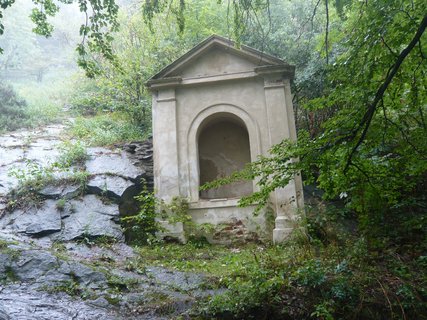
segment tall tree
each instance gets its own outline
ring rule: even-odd
[[[388,223],[399,221],[420,221],[426,202],[424,190],[427,182],[427,129],[426,125],[427,91],[426,35],[427,17],[427,3],[423,1],[372,0],[361,2],[356,1],[342,10],[342,16],[345,20],[341,33],[329,34],[328,45],[332,48],[327,53],[335,55],[333,63],[328,66],[325,85],[319,97],[313,97],[305,105],[306,109],[314,112],[332,110],[334,115],[321,126],[319,134],[312,136],[305,130],[300,130],[298,143],[285,141],[272,149],[270,157],[263,157],[248,167],[247,171],[235,175],[234,179],[243,178],[258,178],[260,191],[243,200],[243,204],[255,202],[264,205],[268,200],[270,192],[279,187],[284,187],[301,169],[308,182],[316,182],[324,191],[327,198],[342,198],[350,208],[357,212],[362,226],[366,232],[374,236],[397,231],[386,227]],[[330,15],[330,23],[342,17]],[[402,229],[403,233],[413,234],[406,229]],[[324,37],[318,41],[325,45]]]

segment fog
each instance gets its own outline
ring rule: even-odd
[[[5,28],[4,33],[0,38],[0,46],[4,51],[0,58],[0,77],[3,82],[17,83],[28,82],[36,82],[40,83],[66,77],[73,73],[77,70],[76,62],[76,53],[75,48],[77,44],[81,39],[79,32],[79,27],[84,21],[85,17],[79,10],[77,3],[66,5],[62,4],[59,11],[56,16],[48,19],[54,27],[53,35],[48,38],[36,35],[32,30],[35,26],[29,16],[35,5],[31,1],[25,0],[17,0],[12,6],[4,11],[4,16],[3,23]]]

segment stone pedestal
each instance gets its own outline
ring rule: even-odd
[[[188,241],[187,240],[185,236],[184,227],[182,222],[179,222],[172,224],[167,221],[163,220],[158,221],[158,224],[159,223],[162,230],[162,231],[156,233],[156,236],[160,239],[164,239],[168,237],[175,239],[184,244]]]

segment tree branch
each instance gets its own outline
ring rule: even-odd
[[[325,4],[326,20],[325,40],[325,49],[326,61],[326,65],[330,64],[329,63],[329,38],[328,40],[329,34],[329,11],[328,0],[325,0]]]
[[[405,49],[398,56],[396,61],[389,71],[385,80],[382,84],[378,89],[376,93],[375,97],[373,101],[369,106],[360,124],[359,128],[364,127],[363,131],[356,144],[352,149],[348,157],[344,171],[345,172],[347,171],[350,164],[353,156],[359,147],[365,139],[378,104],[382,98],[391,82],[398,71],[402,63],[412,50],[419,41],[422,35],[427,27],[427,14],[422,20],[415,35],[411,41]]]

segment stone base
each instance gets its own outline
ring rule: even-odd
[[[273,232],[273,243],[278,244],[283,242],[289,237],[293,230],[293,228],[287,228],[285,229],[274,229]]]
[[[158,221],[158,222],[163,230],[164,231],[158,232],[156,233],[156,237],[160,239],[171,238],[171,239],[175,239],[181,243],[186,244],[187,240],[185,236],[184,227],[182,222],[178,222],[174,224],[172,224],[165,220]]]
[[[280,243],[287,239],[290,235],[294,229],[292,223],[290,219],[284,216],[277,216],[275,220],[275,228],[273,231],[273,243]]]

